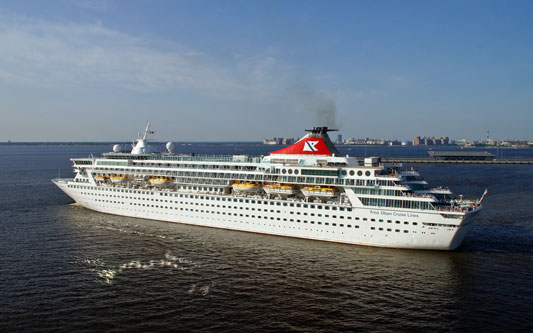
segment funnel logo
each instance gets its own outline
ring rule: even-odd
[[[320,141],[306,141],[304,146],[303,151],[308,151],[315,152],[319,150],[315,147],[319,142]]]

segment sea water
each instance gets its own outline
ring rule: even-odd
[[[528,165],[415,165],[430,184],[449,186],[454,192],[471,198],[481,196],[485,188],[489,189],[483,208],[461,247],[451,252],[388,249],[330,243],[151,221],[97,213],[72,204],[72,200],[51,183],[51,178],[73,176],[69,158],[110,151],[111,146],[89,145],[5,145],[0,148],[0,330],[5,332],[25,330],[68,331],[298,331],[464,331],[524,331],[532,328],[533,284],[533,167]],[[240,144],[177,145],[177,152],[197,152],[215,154],[265,154],[277,147]],[[372,152],[363,147],[341,147],[341,152],[361,156],[379,153],[400,156],[402,151],[382,148]],[[410,148],[409,155],[428,155],[424,150]]]

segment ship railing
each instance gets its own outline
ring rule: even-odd
[[[236,155],[204,154],[181,154],[177,155],[171,154],[160,154],[132,155],[128,153],[104,153],[102,156],[109,159],[115,159],[119,158],[123,159],[146,160],[155,160],[178,161],[184,161],[215,162],[221,162],[244,163],[258,163],[262,161],[263,157],[261,156]]]
[[[404,191],[404,196],[406,197],[423,198],[431,198],[431,199],[435,198],[432,194],[418,193],[405,193]]]
[[[262,161],[262,157],[258,156],[248,156],[218,155],[159,155],[157,156],[149,156],[149,160],[160,160],[183,161],[190,161],[213,162],[221,162],[244,163],[257,163]]]
[[[451,190],[447,187],[443,186],[439,186],[431,188],[431,190],[444,190],[449,191]]]
[[[451,202],[444,206],[436,206],[435,209],[439,211],[454,212],[468,212],[476,209],[480,207],[480,205],[477,201],[469,200],[465,200],[454,203],[451,203]]]
[[[400,178],[399,174],[379,174],[376,176],[380,178],[383,177],[387,177],[400,179]]]

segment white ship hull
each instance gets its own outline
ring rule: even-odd
[[[53,182],[81,206],[100,212],[117,215],[233,230],[352,244],[412,249],[453,250],[461,244],[475,215],[480,209],[485,192],[479,200],[452,199],[450,191],[440,193],[428,189],[427,184],[416,170],[400,170],[398,166],[381,164],[378,157],[366,158],[363,165],[355,158],[341,155],[327,137],[327,127],[316,127],[294,144],[271,153],[267,156],[172,154],[156,153],[147,143],[147,135],[151,132],[148,125],[130,154],[118,151],[97,157],[71,159],[76,173],[74,179],[57,179]],[[96,177],[110,173],[123,176],[124,183],[96,182]]]
[[[351,208],[339,205],[292,202],[262,198],[258,199],[237,197],[226,195],[175,192],[153,189],[149,190],[129,189],[103,185],[96,186],[67,179],[55,179],[55,184],[81,206],[96,211],[116,215],[217,228],[351,244],[395,248],[439,250],[453,250],[461,244],[469,228],[477,210],[452,218],[446,218],[437,212],[433,213],[367,208]],[[269,207],[261,211],[251,209],[258,207]],[[324,216],[318,218],[319,213]]]

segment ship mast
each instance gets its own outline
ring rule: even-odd
[[[153,134],[154,132],[149,130],[150,126],[150,121],[147,121],[147,124],[143,134],[142,140],[146,140],[147,139],[147,135],[149,134]]]
[[[148,134],[154,134],[155,132],[150,130],[150,121],[148,121],[145,129],[142,136],[138,135],[137,143],[136,143],[131,152],[131,154],[148,154],[153,152],[153,149],[149,146],[147,142],[147,138]]]

